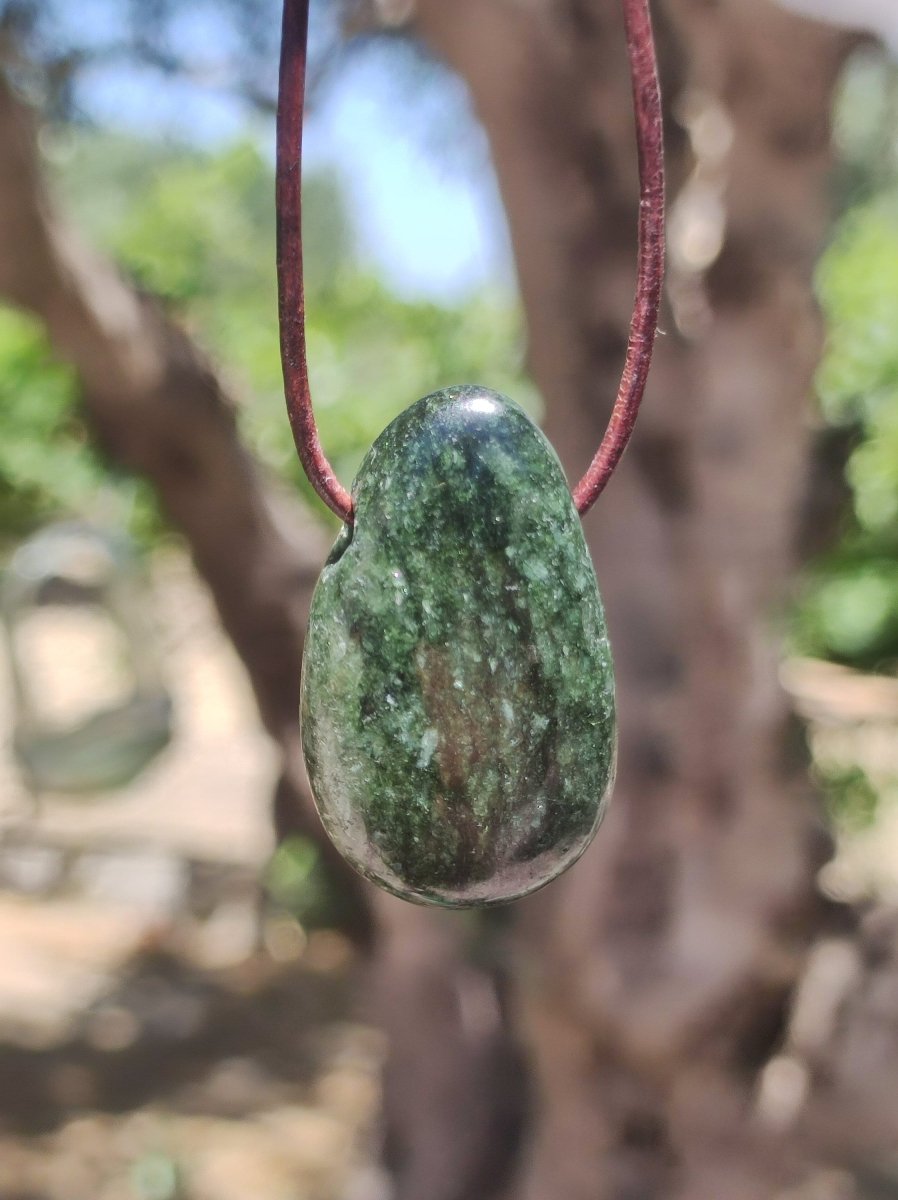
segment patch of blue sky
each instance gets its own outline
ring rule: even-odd
[[[447,73],[388,45],[375,45],[347,58],[308,116],[305,142],[307,166],[334,169],[343,185],[361,259],[379,271],[399,294],[450,303],[481,287],[511,288],[513,277],[507,235],[485,139],[469,107],[464,87]],[[225,22],[215,22],[212,6],[202,4],[177,19],[178,42],[201,47],[198,72],[188,77],[167,75],[149,66],[99,62],[81,75],[78,104],[97,121],[143,134],[220,145],[250,132],[273,154],[273,118],[263,120],[215,71],[234,49],[227,40],[235,36]],[[110,0],[82,0],[86,26],[92,38],[111,10]]]
[[[400,294],[452,301],[480,286],[511,287],[510,255],[497,191],[484,136],[469,110],[463,88],[441,71],[427,81],[428,96],[417,110],[403,95],[409,85],[392,86],[390,62],[373,54],[348,62],[342,78],[310,120],[306,140],[308,165],[328,165],[337,171],[348,197],[362,252],[386,273]]]
[[[80,77],[76,97],[79,108],[99,124],[128,130],[143,136],[168,138],[206,145],[222,144],[246,134],[251,119],[246,102],[222,89],[201,85],[191,78],[166,74],[152,67],[129,62],[127,66],[98,63],[84,69]]]

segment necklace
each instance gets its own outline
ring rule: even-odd
[[[453,907],[496,904],[524,896],[552,880],[581,856],[598,829],[613,782],[616,750],[612,662],[601,601],[579,520],[609,481],[632,432],[648,374],[660,301],[664,246],[664,193],[661,109],[648,0],[623,0],[633,85],[641,191],[637,291],[623,376],[605,436],[587,472],[570,494],[560,462],[542,433],[515,403],[483,387],[452,387],[422,399],[401,414],[374,442],[349,493],[341,486],[321,447],[311,403],[305,342],[301,225],[301,162],[308,0],[285,0],[278,121],[277,214],[281,343],[288,411],[301,463],[320,498],[345,522],[314,593],[303,662],[302,739],[313,794],[326,831],[350,863],[373,881],[405,899]]]

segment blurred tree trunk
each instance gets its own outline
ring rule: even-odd
[[[617,663],[621,744],[616,801],[593,849],[566,878],[518,908],[511,936],[516,971],[512,1006],[536,1074],[535,1112],[509,1196],[517,1200],[581,1200],[666,1197],[712,1200],[773,1196],[814,1159],[797,1137],[782,1140],[777,1073],[762,1074],[786,1037],[789,1008],[812,946],[831,918],[814,884],[829,847],[807,776],[803,742],[777,680],[776,616],[796,567],[811,457],[810,389],[821,340],[810,280],[826,227],[830,109],[847,39],[762,0],[669,0],[654,7],[666,94],[672,225],[669,304],[643,417],[624,465],[586,524],[608,612]],[[622,363],[634,281],[636,182],[629,86],[618,0],[496,0],[417,0],[417,31],[465,79],[489,137],[510,224],[528,323],[531,367],[548,405],[548,428],[573,480],[600,439]]]

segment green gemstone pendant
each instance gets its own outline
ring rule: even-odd
[[[595,835],[614,778],[615,722],[611,656],[599,593],[580,525],[560,463],[544,436],[517,405],[483,388],[457,387],[426,397],[400,415],[373,444],[353,485],[354,523],[339,535],[314,593],[303,667],[302,740],[311,783],[323,823],[338,848],[357,870],[403,899],[449,906],[489,905],[522,897],[547,883],[576,861]]]

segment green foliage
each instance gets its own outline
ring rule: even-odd
[[[832,421],[860,423],[865,435],[850,461],[849,478],[854,491],[856,515],[861,529],[875,537],[894,535],[898,526],[898,189],[847,213],[818,271],[818,289],[829,323],[829,345],[818,375],[818,390],[825,415]]]
[[[845,164],[859,191],[840,219],[817,273],[818,293],[828,325],[827,348],[816,379],[824,418],[852,433],[855,445],[848,461],[847,476],[852,495],[852,510],[839,543],[809,572],[793,630],[797,649],[866,668],[892,668],[898,661],[898,172],[895,159],[894,126],[887,103],[894,88],[894,70],[862,60],[848,76],[837,126],[842,132]]]
[[[118,193],[118,219],[105,219],[92,234],[149,290],[165,299],[242,381],[246,398],[245,428],[264,458],[281,468],[291,468],[295,458],[284,412],[278,345],[272,169],[254,145],[244,141],[216,155],[180,150],[154,163],[152,149],[143,168],[134,163],[133,143],[125,149],[122,172],[107,166],[105,179],[95,157],[81,166],[75,153],[65,173],[90,174],[108,198]],[[305,278],[308,297],[308,337],[313,388],[323,437],[334,457],[354,467],[370,441],[389,419],[423,392],[460,379],[489,375],[492,386],[521,389],[517,316],[508,301],[481,296],[457,310],[399,300],[354,261],[351,231],[336,180],[322,174],[307,179],[304,186]],[[90,206],[76,205],[84,224],[91,226]]]
[[[272,166],[250,140],[213,154],[119,135],[62,131],[46,145],[64,203],[88,238],[113,256],[141,287],[161,297],[171,311],[221,362],[242,402],[242,430],[263,462],[309,494],[294,452],[284,408],[278,342]],[[337,183],[326,175],[306,180],[304,219],[311,381],[323,441],[341,477],[350,480],[370,442],[399,411],[427,392],[455,382],[484,382],[535,409],[535,394],[522,377],[517,311],[505,297],[482,295],[457,308],[402,301],[355,261],[351,231]],[[18,403],[11,411],[12,446],[0,451],[0,530],[15,532],[55,511],[83,512],[105,473],[86,449],[84,429],[74,417],[75,384],[69,374],[53,364],[40,332],[13,316],[0,329],[0,397],[15,391]]]
[[[130,1173],[132,1186],[140,1200],[177,1200],[183,1193],[181,1181],[182,1172],[177,1162],[167,1154],[159,1152],[150,1152],[144,1154],[134,1162]]]
[[[70,372],[52,361],[42,332],[35,322],[9,309],[0,309],[0,409],[3,413],[4,436],[0,441],[0,537],[23,534],[33,523],[56,512],[79,508],[84,498],[95,492],[102,479],[102,469],[87,444],[85,431],[77,413],[75,381]]]
[[[319,849],[307,838],[292,836],[279,843],[269,863],[264,880],[265,891],[272,902],[292,915],[307,932],[320,928],[335,928],[351,924],[353,916],[350,900],[343,889],[335,885],[333,874],[324,863]]]
[[[881,794],[860,765],[816,761],[813,770],[814,777],[821,790],[829,817],[836,830],[842,833],[858,833],[874,824],[879,809]]]

